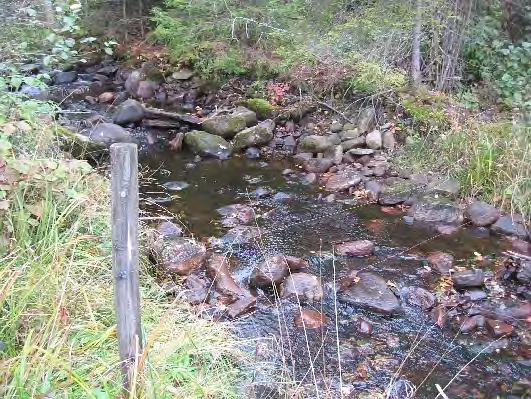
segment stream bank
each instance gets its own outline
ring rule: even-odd
[[[137,70],[124,70],[110,61],[55,75],[53,80],[61,87],[64,125],[92,139],[93,152],[116,140],[138,140],[150,178],[142,188],[144,209],[152,216],[171,218],[174,224],[161,227],[152,250],[161,267],[169,272],[168,283],[182,283],[174,274],[188,275],[184,286],[205,317],[234,318],[235,333],[247,339],[271,338],[253,349],[264,363],[272,362],[281,373],[256,374],[254,387],[270,394],[280,387],[303,390],[303,397],[350,395],[391,391],[395,397],[406,397],[413,383],[420,397],[435,397],[437,384],[444,387],[460,369],[479,352],[484,353],[445,392],[450,396],[526,395],[531,343],[529,335],[529,242],[523,223],[481,203],[468,206],[455,201],[459,188],[454,181],[392,170],[388,151],[404,138],[372,109],[355,111],[356,124],[345,123],[333,114],[293,95],[288,96],[286,110],[266,116],[238,107],[252,82],[236,81],[216,92],[206,88],[191,74],[177,70],[175,77],[161,79],[149,64]],[[257,282],[255,267],[261,268],[266,281]],[[168,114],[148,110],[137,99],[152,108],[161,107]],[[512,234],[513,239],[500,239],[499,234]],[[242,151],[228,157],[234,148]],[[273,277],[273,267],[281,271]],[[181,292],[181,284],[172,288]]]

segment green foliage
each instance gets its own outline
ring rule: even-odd
[[[525,110],[531,110],[531,34],[519,42],[513,43],[505,36],[501,24],[501,13],[495,9],[491,14],[484,17],[479,20],[470,34],[465,57],[469,73],[484,80],[493,87],[506,106],[523,108]]]
[[[247,99],[246,104],[248,108],[256,112],[259,118],[267,118],[271,115],[274,110],[274,106],[268,101],[264,99],[258,98]]]
[[[402,105],[406,114],[413,118],[414,128],[418,133],[425,133],[435,131],[444,132],[450,127],[450,121],[447,115],[446,110],[448,104],[449,98],[442,94],[428,93],[418,93],[414,96],[407,96],[402,100]]]
[[[405,73],[397,69],[384,69],[380,64],[369,62],[360,62],[354,66],[355,71],[353,76],[346,79],[346,83],[358,94],[367,95],[388,91],[395,91],[404,87],[406,83],[406,77]]]

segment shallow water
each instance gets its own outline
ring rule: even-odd
[[[298,312],[298,305],[276,299],[272,292],[259,293],[257,312],[232,322],[238,335],[247,338],[274,337],[274,361],[304,387],[305,397],[340,397],[339,373],[341,372],[344,397],[356,397],[354,393],[383,391],[394,376],[396,397],[406,397],[406,380],[418,387],[417,397],[432,398],[437,396],[436,383],[443,388],[461,368],[492,341],[484,336],[458,335],[450,327],[443,331],[434,326],[429,314],[404,304],[407,313],[403,316],[387,317],[364,311],[334,301],[333,285],[352,268],[375,271],[399,288],[410,285],[422,286],[433,292],[440,290],[441,280],[437,275],[422,275],[426,253],[437,250],[452,253],[458,265],[474,262],[475,253],[495,257],[503,249],[503,242],[474,229],[463,228],[451,235],[441,235],[427,226],[410,226],[398,215],[385,214],[378,206],[352,203],[352,199],[338,197],[332,204],[323,200],[319,188],[302,184],[296,172],[286,177],[281,172],[286,168],[296,169],[288,162],[264,162],[235,157],[225,161],[209,160],[194,162],[191,155],[159,152],[150,152],[143,155],[142,209],[149,215],[175,215],[197,239],[222,236],[227,230],[219,225],[218,207],[238,203],[252,203],[258,215],[274,209],[274,214],[257,218],[257,224],[263,229],[260,245],[227,246],[223,249],[235,259],[234,275],[242,285],[246,285],[253,266],[269,255],[281,254],[305,257],[310,260],[310,272],[320,276],[327,288],[325,300],[314,308],[326,314],[329,320],[325,330],[303,332],[293,327],[293,318]],[[444,392],[451,398],[480,398],[507,397],[511,389],[516,397],[526,397],[514,387],[516,382],[529,375],[529,369],[516,362],[516,349],[510,341],[509,348],[479,356]],[[376,255],[369,258],[333,259],[332,244],[353,239],[370,239],[376,243]],[[367,337],[358,332],[356,326],[360,317],[369,320],[374,326],[373,336]],[[270,195],[257,199],[253,192],[260,187],[270,191]],[[278,191],[291,195],[290,200],[278,201],[273,198]],[[480,265],[489,268],[488,259]],[[394,373],[404,362],[401,371]]]

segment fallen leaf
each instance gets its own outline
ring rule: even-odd
[[[44,201],[41,201],[33,204],[29,204],[25,205],[25,208],[33,215],[39,219],[42,218],[44,211],[45,206],[44,205]]]

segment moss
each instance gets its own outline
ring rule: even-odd
[[[270,117],[275,108],[270,102],[264,99],[258,98],[254,98],[252,99],[248,99],[246,102],[248,108],[255,112],[260,119],[266,119]]]

